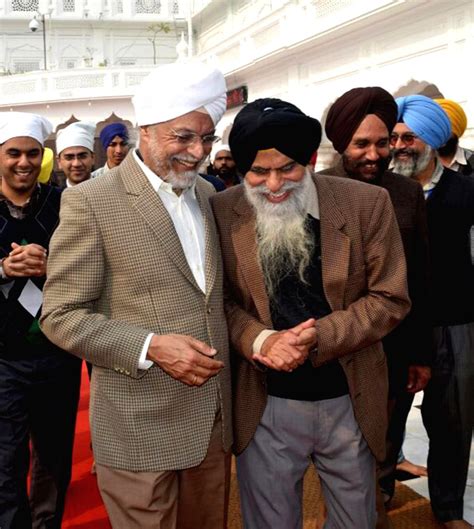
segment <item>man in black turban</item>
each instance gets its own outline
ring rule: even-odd
[[[234,364],[234,435],[244,527],[263,529],[296,529],[302,526],[302,481],[310,457],[318,469],[327,505],[327,526],[349,529],[372,529],[375,525],[375,458],[383,458],[385,445],[387,379],[385,357],[379,340],[398,323],[408,310],[403,249],[390,200],[385,190],[348,179],[313,175],[306,165],[319,144],[321,132],[320,123],[286,101],[265,98],[247,105],[237,116],[228,140],[239,171],[244,175],[244,183],[214,196],[211,201],[219,229],[227,283],[226,311],[233,348],[238,352]]]
[[[430,377],[430,368],[432,360],[432,334],[428,317],[428,246],[426,208],[422,188],[416,181],[387,170],[390,158],[389,136],[397,120],[397,106],[393,97],[381,87],[354,88],[339,97],[329,110],[326,125],[326,134],[342,157],[336,166],[320,173],[347,177],[363,181],[383,187],[389,192],[401,232],[407,264],[409,290],[412,306],[410,313],[400,325],[382,340],[387,357],[389,370],[389,403],[390,419],[387,440],[387,457],[380,467],[380,482],[386,501],[394,494],[396,461],[402,444],[406,420],[414,397],[414,393],[424,389]]]
[[[229,137],[229,142],[233,156],[241,173],[246,174],[249,170],[259,150],[264,150],[268,148],[275,148],[300,164],[305,166],[319,146],[321,139],[321,126],[319,121],[306,115],[293,104],[274,98],[260,99],[245,107],[239,113],[239,119],[235,121]]]

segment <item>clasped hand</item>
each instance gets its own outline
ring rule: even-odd
[[[255,353],[252,358],[269,368],[274,370],[290,372],[305,362],[308,357],[309,351],[317,345],[317,335],[315,325],[315,319],[311,318],[290,329],[273,333],[263,342],[260,353]]]
[[[47,255],[47,250],[39,244],[32,243],[24,245],[20,245],[16,243],[11,244],[12,250],[4,261],[3,259],[3,270],[8,277],[32,277],[30,276],[40,277],[46,275]]]

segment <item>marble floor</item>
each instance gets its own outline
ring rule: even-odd
[[[420,409],[417,406],[421,404],[423,393],[418,393],[415,397],[413,405],[408,418],[406,430],[406,436],[403,448],[405,456],[407,459],[417,464],[426,465],[427,454],[428,450],[428,439],[422,422]],[[471,447],[470,465],[467,485],[464,498],[465,510],[465,519],[474,525],[474,440]],[[424,497],[429,498],[427,478],[422,477],[405,482],[407,485]]]

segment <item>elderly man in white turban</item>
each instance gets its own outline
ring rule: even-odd
[[[18,112],[0,113],[0,266],[0,525],[2,529],[60,528],[66,492],[70,479],[72,454],[80,378],[80,361],[64,352],[43,335],[38,324],[47,267],[49,241],[58,223],[61,189],[38,183],[45,143],[53,127],[48,120],[38,115]],[[29,491],[26,483],[30,463],[30,445],[32,462]]]
[[[62,204],[61,221],[51,248],[42,325],[50,339],[72,353],[93,362],[91,413],[92,440],[100,491],[114,528],[138,528],[225,529],[231,440],[230,379],[227,330],[224,316],[222,292],[223,272],[216,229],[208,201],[213,187],[198,176],[198,168],[216,140],[215,126],[226,109],[226,86],[221,72],[200,63],[174,64],[157,68],[143,82],[133,99],[139,130],[139,149],[131,151],[123,162],[107,174],[65,191]]]
[[[83,121],[77,121],[58,131],[56,139],[56,149],[58,166],[64,172],[65,178],[65,187],[70,187],[88,180],[91,176],[92,169],[94,164],[94,137],[96,126],[94,123]]]

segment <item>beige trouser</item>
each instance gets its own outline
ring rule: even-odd
[[[200,465],[186,470],[154,472],[132,472],[115,469],[97,464],[97,475],[99,487],[113,529],[226,529],[230,479],[230,470],[231,454],[223,452],[221,431],[222,424],[219,416],[214,425],[206,457]]]

